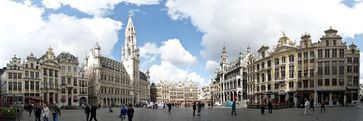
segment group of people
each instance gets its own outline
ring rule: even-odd
[[[201,110],[203,107],[203,103],[198,101],[199,102],[193,102],[192,106],[193,108],[193,116],[195,116],[195,112],[197,109],[197,116],[200,116],[201,114]]]
[[[25,108],[29,113],[30,117],[31,116],[34,109],[35,121],[41,121],[42,118],[43,120],[44,121],[49,121],[50,119],[50,113],[51,115],[52,113],[53,121],[58,121],[58,116],[62,115],[61,114],[60,108],[55,104],[50,105],[39,103],[35,104],[30,104],[26,107]]]
[[[86,120],[88,121],[92,121],[94,119],[96,121],[97,121],[96,115],[97,109],[98,108],[94,105],[91,106],[87,105],[86,105],[84,109],[86,116]]]
[[[134,114],[134,110],[132,106],[132,104],[129,104],[127,108],[125,105],[122,105],[121,108],[119,117],[121,118],[121,121],[125,121],[127,117],[128,121],[132,121]]]
[[[310,103],[308,99],[304,99],[306,100],[304,105],[305,107],[304,111],[304,115],[307,114],[308,110],[311,110],[311,108],[314,113],[314,104],[312,99]],[[326,103],[322,102],[320,104],[321,109],[320,112],[325,112],[325,104]]]
[[[271,101],[268,101],[267,106],[269,115],[271,113],[272,113],[273,106]],[[261,114],[264,114],[265,110],[265,106],[263,103],[261,106]]]

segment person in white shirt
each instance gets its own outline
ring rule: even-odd
[[[310,103],[307,99],[305,99],[306,101],[304,107],[305,105],[304,115],[307,113]]]
[[[48,106],[45,104],[43,107],[43,113],[42,111],[43,121],[49,121],[49,114],[50,112]]]

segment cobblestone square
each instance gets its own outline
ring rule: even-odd
[[[332,107],[326,108],[326,112],[320,113],[320,108],[316,108],[314,113],[310,111],[307,115],[303,115],[303,108],[292,108],[286,109],[274,110],[272,114],[265,113],[264,115],[261,115],[259,109],[237,109],[237,114],[239,115],[233,116],[230,115],[230,109],[226,108],[211,108],[213,109],[205,108],[202,112],[202,116],[192,116],[192,108],[177,108],[173,109],[170,113],[165,109],[155,109],[135,108],[135,114],[134,121],[363,121],[363,108],[362,104],[357,106],[343,107]],[[85,116],[82,110],[62,110],[62,116],[60,117],[60,121],[86,121]],[[107,108],[102,108],[97,111],[97,117],[98,121],[117,121],[121,119],[118,118],[119,112],[119,108],[113,108],[114,112],[110,113]],[[24,121],[34,121],[34,114],[30,118],[27,112],[24,112]]]

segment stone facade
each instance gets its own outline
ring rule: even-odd
[[[342,42],[342,37],[338,35],[336,30],[329,28],[317,43],[313,43],[308,33],[301,36],[300,44],[298,45],[284,34],[278,41],[277,46],[270,50],[268,46],[262,46],[258,51],[258,57],[248,61],[248,95],[250,103],[256,103],[258,104],[265,103],[269,100],[276,104],[291,104],[297,106],[301,106],[306,98],[316,105],[323,103],[327,105],[331,105],[350,104],[358,101],[359,83],[359,50],[353,43],[349,46],[344,42]]]
[[[224,103],[227,101],[231,101],[235,100],[239,102],[245,103],[245,100],[247,100],[247,60],[252,57],[251,51],[249,47],[247,49],[244,53],[240,52],[239,57],[235,60],[231,62],[229,62],[228,56],[227,54],[226,47],[223,47],[221,58],[220,67],[217,71],[214,79],[212,83],[210,83],[214,85],[214,88],[211,93],[212,93],[212,103]]]
[[[57,103],[63,106],[77,106],[81,105],[79,101],[80,97],[78,95],[80,89],[78,86],[78,59],[74,56],[67,52],[63,52],[56,57],[54,53],[52,48],[48,48],[47,52],[39,58],[36,58],[32,52],[29,56],[28,55],[25,61],[21,62],[21,58],[13,57],[7,65],[6,70],[4,75],[2,75],[2,80],[6,83],[3,89],[5,94],[5,99],[8,104],[22,104],[27,103],[31,100],[40,100],[44,102],[49,104],[53,103]],[[65,78],[67,78],[70,83],[66,83]],[[84,81],[87,81],[87,78],[83,78]]]
[[[195,83],[191,81],[183,82],[181,81],[177,83],[170,83],[166,81],[161,81],[157,83],[156,82],[157,96],[157,103],[160,104],[168,103],[172,103],[178,106],[191,106],[192,102],[197,101],[198,99],[198,85]]]

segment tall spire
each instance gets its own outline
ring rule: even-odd
[[[135,32],[133,22],[130,14],[128,17],[128,21],[126,27],[125,33],[134,33]]]

